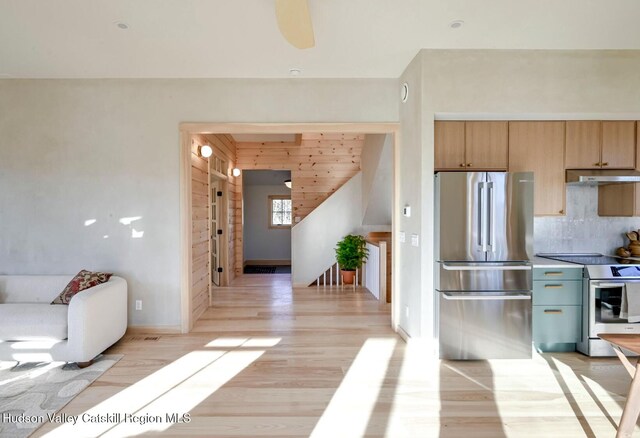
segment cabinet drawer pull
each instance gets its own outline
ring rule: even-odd
[[[557,284],[548,284],[543,286],[545,287],[543,288],[548,289],[559,289],[563,288],[563,285]]]
[[[607,166],[610,164],[608,162],[604,162],[603,164],[602,162],[602,166]]]
[[[548,271],[543,273],[545,274],[543,275],[548,276],[562,276],[563,274],[563,272],[559,271]]]
[[[546,314],[562,314],[563,312],[563,310],[561,309],[545,309],[544,312]]]
[[[472,165],[473,164],[469,163],[468,162],[467,167],[472,167]]]
[[[462,163],[458,166],[463,167],[465,167],[465,165],[466,164]]]
[[[596,162],[598,163],[594,163],[594,166],[599,166],[599,167],[603,164],[600,162]]]

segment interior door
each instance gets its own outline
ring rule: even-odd
[[[501,262],[522,261],[528,261],[532,253],[533,231],[533,198],[534,176],[532,172],[505,173],[501,172],[487,172],[486,192],[488,216],[487,223],[487,261]]]
[[[211,273],[212,283],[217,286],[220,286],[220,281],[221,275],[218,268],[221,266],[220,259],[220,246],[221,234],[219,234],[218,230],[222,230],[221,217],[222,197],[217,194],[221,193],[221,185],[220,181],[214,179],[211,183],[211,222],[212,220],[211,227]]]

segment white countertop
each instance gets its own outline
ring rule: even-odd
[[[534,256],[531,260],[534,268],[573,268],[582,269],[583,265],[572,263],[554,260],[549,259],[536,256]]]

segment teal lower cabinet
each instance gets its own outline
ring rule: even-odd
[[[580,341],[582,322],[582,289],[581,270],[574,268],[577,272],[571,280],[564,279],[558,281],[542,280],[540,275],[536,276],[541,280],[534,280],[532,315],[532,335],[535,348],[540,352],[576,351],[576,343]],[[536,278],[535,273],[537,269],[534,269],[534,278]]]

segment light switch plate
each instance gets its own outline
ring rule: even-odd
[[[419,238],[418,234],[412,234],[411,237],[411,245],[417,247],[419,246]]]
[[[400,231],[399,234],[399,242],[401,243],[405,243],[406,239],[406,236],[404,231]]]

